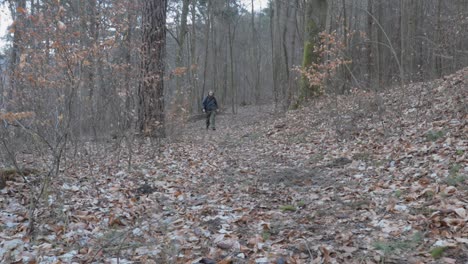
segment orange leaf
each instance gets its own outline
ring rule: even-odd
[[[17,7],[16,10],[18,13],[25,14],[27,13],[27,10],[25,8],[21,7]]]

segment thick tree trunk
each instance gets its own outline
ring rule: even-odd
[[[16,14],[14,18],[15,22],[13,25],[13,31],[14,33],[11,53],[10,70],[10,92],[8,97],[11,101],[11,99],[17,100],[17,103],[21,109],[22,108],[23,103],[22,100],[22,91],[20,82],[18,77],[19,73],[18,69],[21,65],[20,64],[22,51],[24,43],[23,44],[22,35],[23,27],[25,27],[24,23],[26,12],[26,0],[20,0],[15,4],[11,3],[12,11],[13,14]],[[14,93],[18,98],[12,98]],[[20,109],[16,109],[19,111]]]
[[[310,66],[314,63],[319,63],[320,59],[320,55],[314,51],[314,47],[319,44],[320,39],[319,34],[321,31],[325,30],[327,16],[328,6],[327,0],[308,0],[306,9],[305,34],[305,40],[304,47],[303,60],[302,67],[305,69]],[[302,100],[306,100],[313,96],[317,96],[320,92],[321,87],[313,86],[309,85],[305,78],[302,79],[300,96]]]
[[[167,0],[145,0],[143,3],[142,26],[142,46],[141,79],[139,87],[139,129],[144,135],[152,137],[165,137],[164,123],[165,121],[164,110],[164,81],[165,65],[164,61],[165,57],[166,30],[165,26],[166,20]]]

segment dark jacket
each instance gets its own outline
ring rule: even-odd
[[[218,105],[215,97],[213,96],[208,96],[204,99],[203,104],[203,109],[206,111],[214,111],[218,109]]]

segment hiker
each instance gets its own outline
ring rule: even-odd
[[[210,128],[210,124],[213,130],[217,130],[215,128],[215,120],[216,114],[218,111],[218,105],[213,91],[209,91],[208,95],[203,101],[203,112],[206,113],[206,128],[207,130]]]

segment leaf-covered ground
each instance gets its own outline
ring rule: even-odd
[[[468,107],[468,68],[457,73],[432,82],[414,84],[385,93],[354,92],[347,96],[323,98],[306,108],[276,115],[271,107],[244,107],[235,115],[219,115],[217,131],[206,131],[202,120],[179,128],[179,137],[166,142],[134,141],[130,148],[125,140],[96,144],[85,144],[69,155],[63,164],[64,169],[43,195],[40,209],[36,211],[34,236],[27,235],[29,220],[30,187],[19,178],[7,182],[7,187],[1,190],[0,260],[4,263],[279,263],[468,263]],[[127,170],[130,157],[132,170]]]

